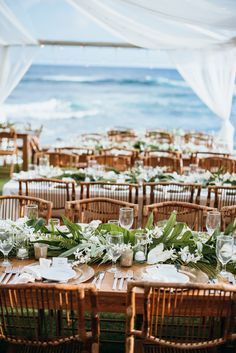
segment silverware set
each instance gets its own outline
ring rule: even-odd
[[[115,272],[114,277],[112,288],[112,290],[123,290],[124,288],[125,280],[127,281],[133,279],[133,271],[131,270],[129,270],[126,272],[119,271]]]
[[[20,276],[21,272],[21,267],[17,267],[19,268],[6,268],[5,270],[0,277],[0,284],[6,284],[10,283],[13,284],[17,282],[17,278]],[[13,278],[11,277],[14,276]]]
[[[94,284],[98,290],[99,288],[100,290],[102,283],[102,282],[105,276],[105,272],[103,271],[98,272],[96,273],[92,282],[92,284]]]

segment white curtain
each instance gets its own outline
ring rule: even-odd
[[[16,17],[3,1],[0,1],[0,107],[1,105],[19,82],[31,64],[33,59],[37,52],[38,48],[38,44],[21,24]],[[0,110],[0,121],[3,121],[5,117],[2,108]]]
[[[236,67],[235,65],[236,59],[236,0],[122,0],[66,0],[71,4],[97,21],[108,29],[128,42],[141,47],[152,49],[164,49],[168,51],[173,61],[184,78],[209,108],[221,118],[223,122],[222,126],[223,136],[231,151],[233,144],[233,132],[230,117],[231,106]]]

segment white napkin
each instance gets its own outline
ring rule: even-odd
[[[10,282],[13,284],[28,283],[32,282],[31,283],[35,282],[36,277],[32,274],[27,273],[23,273],[21,274],[15,278]]]

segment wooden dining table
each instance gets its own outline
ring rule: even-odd
[[[100,289],[97,290],[98,294],[99,312],[121,313],[125,313],[126,311],[127,282],[125,278],[123,287],[120,291],[119,287],[119,281],[116,290],[112,289],[113,284],[114,280],[114,274],[106,271],[112,266],[109,264],[102,264],[100,265],[97,264],[90,266],[90,273],[91,271],[91,267],[93,268],[95,276],[100,272],[104,272],[104,277],[102,281]],[[207,284],[209,280],[208,276],[203,272],[197,269],[183,266],[185,267],[181,267],[179,271],[183,273],[188,275],[190,279],[190,283],[194,283]],[[148,264],[135,264],[129,268],[121,267],[117,269],[123,273],[123,274],[129,270],[133,270],[133,280],[141,280],[141,272]],[[24,266],[36,263],[36,260],[32,259],[22,260],[12,259],[12,267],[16,269],[22,269]],[[138,296],[137,310],[142,312],[143,308],[142,295],[142,291]],[[80,277],[68,281],[68,284],[80,285]],[[84,283],[91,283],[95,277],[92,274],[89,279]],[[0,277],[4,270],[3,267],[0,267]],[[82,265],[82,271],[86,270],[86,265]],[[46,285],[50,283],[48,282],[42,281],[42,285]],[[80,265],[77,270],[80,271],[81,267]],[[12,280],[14,277],[12,274]],[[89,308],[89,303],[87,303],[87,304]],[[10,279],[8,283],[10,283]]]

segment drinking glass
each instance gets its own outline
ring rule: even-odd
[[[124,207],[125,208],[120,208],[119,213],[119,222],[120,226],[128,230],[131,228],[134,220],[134,213],[132,208]]]
[[[42,167],[49,167],[50,163],[49,162],[49,156],[45,155],[45,156],[39,158],[39,166]]]
[[[4,231],[0,231],[0,250],[4,257],[4,259],[2,263],[1,262],[1,266],[5,267],[9,267],[11,266],[11,262],[8,259],[8,255],[12,249],[14,245],[14,239],[13,234],[8,233]]]
[[[108,224],[113,224],[119,226],[119,220],[108,220]]]
[[[232,259],[233,253],[233,237],[226,235],[221,235],[217,237],[216,246],[216,254],[218,259],[222,265],[222,271],[220,272],[221,276],[227,277],[226,264]]]
[[[60,219],[58,218],[50,218],[48,222],[48,226],[49,230],[52,230],[53,231],[60,227]]]
[[[118,259],[121,255],[122,254],[122,250],[121,246],[124,242],[124,238],[122,233],[114,232],[112,232],[107,235],[107,251],[110,256],[112,260],[112,266],[110,270],[108,271],[113,273],[117,272],[116,263]]]
[[[206,229],[207,227],[208,234],[212,235],[216,229],[220,229],[221,220],[221,216],[220,212],[216,211],[209,211],[208,213],[207,211],[206,225]]]
[[[36,204],[28,204],[30,205],[26,205],[24,211],[24,216],[29,219],[37,219],[38,217],[38,205]]]

